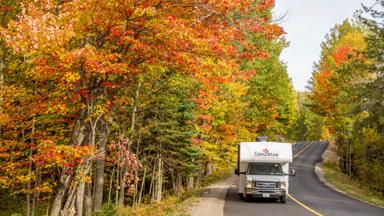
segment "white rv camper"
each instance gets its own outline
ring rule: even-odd
[[[234,172],[239,176],[238,183],[238,189],[239,195],[247,201],[252,197],[269,198],[275,198],[279,199],[281,203],[285,203],[288,192],[289,184],[289,176],[294,176],[295,174],[294,170],[290,171],[289,166],[292,161],[292,148],[291,144],[274,142],[261,141],[259,142],[241,142],[238,149],[238,167]]]

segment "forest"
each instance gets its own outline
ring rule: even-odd
[[[103,205],[121,206],[138,206],[144,203],[160,202],[168,196],[179,197],[185,192],[199,186],[203,179],[215,172],[232,168],[238,143],[242,140],[253,140],[261,134],[270,136],[274,139],[284,139],[296,117],[296,95],[283,63],[279,59],[280,53],[287,44],[283,37],[284,30],[272,20],[273,0],[249,1],[184,0],[180,1],[155,0],[147,1],[112,0],[105,1],[85,0],[47,0],[25,1],[2,0],[0,5],[1,33],[0,108],[0,192],[3,211],[15,211],[27,215],[92,215],[101,211]]]
[[[279,57],[288,44],[284,30],[272,16],[275,0],[150,0],[146,1],[120,0],[0,0],[0,212],[31,216],[40,215],[98,215],[105,207],[123,208],[161,202],[169,197],[178,198],[200,186],[204,180],[213,174],[232,170],[235,164],[238,142],[251,141],[261,135],[277,141],[314,140],[326,139],[337,143],[341,169],[351,176],[371,185],[373,190],[384,192],[384,100],[383,57],[384,37],[382,9],[364,7],[355,19],[335,26],[322,44],[321,59],[316,64],[306,92],[295,92],[284,63]],[[384,1],[378,1],[379,5],[384,6]]]

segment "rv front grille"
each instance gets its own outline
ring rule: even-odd
[[[279,188],[278,182],[268,181],[253,181],[253,186],[254,188],[263,189],[274,189]]]

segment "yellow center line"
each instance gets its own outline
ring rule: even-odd
[[[322,214],[309,207],[303,203],[293,197],[292,195],[288,194],[288,197],[292,199],[294,201],[300,205],[304,208],[316,215],[319,216],[323,216]]]
[[[304,148],[293,156],[293,160],[294,159],[302,153],[314,143],[312,142]]]
[[[315,215],[319,216],[323,216],[322,214],[316,211],[303,203],[292,196],[293,195],[288,194],[288,197],[301,206],[311,212]],[[295,154],[293,158],[295,158],[305,151],[308,148],[314,143],[312,142],[304,148],[302,150]]]

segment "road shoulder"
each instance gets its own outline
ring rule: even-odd
[[[189,211],[190,215],[195,216],[223,216],[224,212],[223,211],[224,208],[226,195],[228,190],[233,184],[236,181],[237,177],[236,175],[231,175],[231,176],[217,183],[212,184],[206,187],[202,195],[196,203],[191,206]]]

